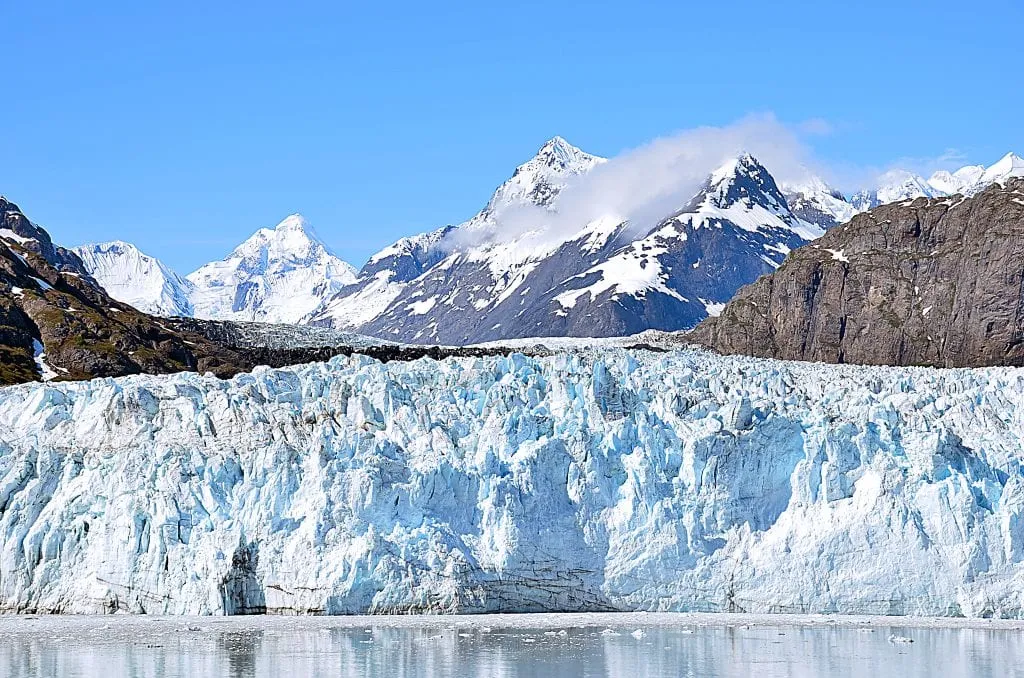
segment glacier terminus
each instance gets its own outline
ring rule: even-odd
[[[1008,368],[946,370],[818,365],[721,356],[690,349],[657,351],[593,348],[540,357],[521,355],[382,363],[359,355],[286,369],[264,368],[226,380],[191,373],[24,385],[0,389],[0,608],[7,612],[194,614],[606,611],[726,611],[1020,617],[1024,608],[1024,418],[1024,370]]]

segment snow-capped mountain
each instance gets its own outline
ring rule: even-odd
[[[877,188],[858,192],[851,197],[850,204],[859,212],[881,205],[924,197],[935,198],[959,194],[970,197],[994,183],[1002,183],[1011,178],[1024,176],[1024,159],[1011,152],[989,167],[978,165],[965,166],[954,172],[940,170],[927,179],[906,170],[892,170],[882,175]]]
[[[462,344],[526,336],[608,336],[628,334],[651,328],[675,330],[690,327],[724,303],[738,288],[779,265],[786,252],[823,233],[822,229],[793,215],[770,173],[749,155],[734,159],[716,171],[689,204],[654,226],[645,229],[613,217],[597,218],[566,237],[551,239],[542,231],[514,229],[509,237],[504,231],[507,217],[525,204],[557,210],[556,195],[574,177],[588,172],[602,162],[556,137],[541,148],[537,156],[518,168],[509,181],[499,187],[485,209],[466,223],[395,243],[370,259],[357,280],[309,317],[309,321],[386,338],[413,342]]]
[[[141,252],[132,244],[119,241],[75,247],[89,273],[96,277],[111,296],[148,313],[167,316],[193,316],[205,319],[295,323],[356,278],[356,269],[332,253],[300,214],[288,216],[273,229],[261,228],[224,259],[205,265],[186,277],[180,276],[157,259]]]
[[[240,245],[223,260],[207,264],[187,276],[194,287],[191,297],[196,317],[208,319],[245,320],[292,323],[296,322],[345,285],[355,280],[355,269],[333,254],[317,237],[304,218],[297,214],[286,218],[273,229],[262,228]]]
[[[865,211],[879,205],[925,197],[930,198],[945,194],[932,187],[924,178],[905,170],[896,170],[887,172],[881,176],[878,188],[872,191],[861,191],[854,195],[851,202],[858,212]]]
[[[971,194],[978,192],[993,183],[1002,183],[1011,178],[1024,176],[1024,159],[1012,152],[1006,155],[990,167],[986,168],[979,180],[964,189],[966,193]]]
[[[982,165],[964,166],[954,172],[941,170],[934,173],[928,181],[929,188],[942,194],[950,195],[958,193],[967,194],[976,192],[978,187],[983,184],[982,180],[987,169]]]
[[[527,201],[539,205],[549,205],[569,178],[587,173],[596,166],[606,162],[606,159],[588,154],[569,143],[563,137],[557,136],[547,142],[532,159],[517,168],[511,178],[498,188],[481,215],[493,214],[511,205]]]
[[[947,370],[837,366],[725,357],[685,350],[666,353],[596,349],[541,358],[517,355],[385,363],[357,356],[283,369],[262,369],[224,381],[193,374],[12,387],[0,390],[0,484],[5,510],[0,512],[0,605],[3,609],[69,613],[224,614],[262,612],[309,614],[674,610],[1024,617],[1024,419],[1024,374],[1021,369]]]
[[[81,258],[86,268],[110,296],[117,300],[128,304],[144,312],[161,316],[191,316],[193,311],[191,299],[194,288],[191,282],[177,274],[159,260],[142,252],[132,244],[120,241],[83,245],[72,249]]]

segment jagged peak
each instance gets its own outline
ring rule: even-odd
[[[542,168],[550,170],[557,174],[579,174],[585,172],[598,163],[606,161],[603,158],[586,153],[560,136],[555,136],[548,140],[529,161],[517,167],[513,177],[529,171],[535,171]]]
[[[277,254],[305,256],[312,250],[321,249],[333,255],[329,247],[321,240],[307,220],[297,212],[286,217],[273,228],[261,228],[235,248],[229,258],[252,256],[254,252],[271,251]]]
[[[527,200],[538,205],[548,205],[557,193],[571,177],[585,174],[597,165],[606,162],[606,159],[586,153],[559,136],[555,136],[542,146],[534,157],[517,167],[510,178],[497,188],[483,213],[479,216],[492,214],[503,207],[523,200]]]
[[[829,196],[838,200],[846,200],[843,193],[819,175],[806,168],[801,168],[802,174],[797,179],[789,179],[779,182],[780,187],[786,194],[802,194],[807,197],[824,196]]]
[[[715,185],[735,178],[738,176],[760,174],[768,174],[766,169],[753,155],[748,152],[743,152],[727,160],[714,170],[710,176],[710,184]]]
[[[686,210],[699,209],[701,205],[719,208],[725,208],[737,203],[751,204],[758,203],[775,211],[786,209],[786,200],[770,172],[751,153],[743,152],[729,159],[714,170]]]
[[[1001,165],[1007,165],[1020,166],[1024,165],[1024,158],[1012,151],[1006,154],[992,166]]]

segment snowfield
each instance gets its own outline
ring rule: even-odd
[[[661,353],[602,348],[533,359],[521,355],[383,364],[358,356],[286,369],[263,369],[225,381],[192,374],[17,386],[0,390],[0,606],[3,610],[89,613],[116,611],[153,614],[594,611],[616,610],[773,612],[1022,617],[1024,590],[1023,369],[946,370],[812,365],[726,357],[688,350]]]

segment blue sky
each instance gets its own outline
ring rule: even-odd
[[[119,238],[131,241],[183,273],[225,254],[254,230],[301,211],[338,253],[356,265],[396,238],[466,219],[483,205],[494,187],[548,138],[558,133],[585,150],[607,156],[693,126],[727,124],[750,113],[771,113],[787,124],[824,121],[808,140],[818,158],[843,167],[883,167],[903,157],[924,164],[952,149],[964,162],[991,163],[1010,150],[1024,153],[1024,91],[1019,70],[1024,9],[1019,1],[994,0],[983,5],[955,2],[770,3],[766,2],[472,3],[255,3],[230,9],[226,3],[140,3],[115,1],[99,3],[9,3],[3,11],[4,37],[0,44],[4,91],[0,114],[4,153],[0,168],[0,190],[64,244]]]

